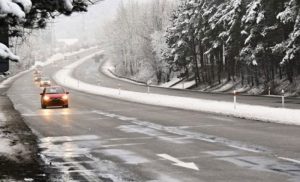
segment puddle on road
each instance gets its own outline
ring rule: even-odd
[[[100,152],[106,155],[110,156],[114,156],[119,158],[125,162],[125,163],[130,164],[138,164],[150,162],[149,160],[143,157],[142,157],[135,153],[127,150],[117,149],[104,149],[106,150],[101,150]]]
[[[67,181],[107,181],[105,182],[119,181],[126,182],[143,181],[138,177],[127,170],[119,166],[115,163],[111,161],[106,160],[102,160],[98,157],[95,157],[95,152],[100,149],[105,145],[102,144],[107,144],[107,141],[100,140],[100,137],[93,135],[85,135],[81,136],[68,136],[50,137],[42,138],[39,146],[41,149],[41,157],[49,166],[60,174],[55,175],[51,181],[56,181],[60,182]],[[135,164],[141,162],[147,162],[147,159],[141,158],[143,157],[136,156],[129,151],[120,156],[127,159],[128,164]],[[112,154],[111,155],[116,155],[117,150],[111,150]],[[110,155],[108,149],[106,152]]]
[[[46,137],[41,139],[41,142],[44,143],[51,142],[49,143],[62,142],[66,142],[70,141],[71,142],[78,141],[82,140],[80,141],[91,140],[95,140],[99,139],[99,137],[94,135],[84,135],[82,136],[68,136],[52,137]]]

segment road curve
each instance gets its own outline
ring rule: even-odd
[[[39,145],[45,161],[58,170],[57,174],[53,174],[52,181],[119,181],[174,182],[178,181],[187,182],[216,182],[221,181],[242,182],[273,182],[300,181],[300,156],[299,149],[300,127],[268,123],[264,123],[212,114],[162,107],[146,105],[118,100],[89,94],[70,89],[70,108],[66,109],[55,108],[43,110],[40,108],[39,97],[40,88],[32,82],[32,74],[30,73],[15,81],[8,93],[16,108],[23,116],[27,125],[32,129],[39,138]],[[86,81],[93,81],[91,71],[95,66],[91,67],[82,65],[74,74]],[[119,84],[119,80],[113,80],[100,74],[101,85],[115,87]],[[51,75],[59,69],[54,65],[49,65],[43,69],[44,74]],[[175,94],[175,91],[153,88],[154,92],[159,91],[168,94]],[[128,89],[136,89],[145,90],[145,87],[128,85]],[[176,90],[176,94],[187,94]],[[70,60],[74,60],[79,57],[71,57]],[[122,82],[123,86],[127,88],[127,84]]]
[[[85,62],[75,69],[74,75],[77,79],[85,81],[85,82],[105,87],[114,88],[118,88],[121,86],[121,90],[126,90],[147,93],[147,86],[143,85],[139,85],[124,81],[113,78],[107,75],[101,71],[102,63],[103,65],[105,60],[103,60],[99,63],[95,63],[93,60]],[[194,98],[211,100],[220,101],[233,102],[233,95],[225,93],[211,93],[195,91],[190,90],[174,89],[156,87],[152,86],[150,89],[150,93],[162,94],[166,95],[187,97]],[[282,108],[282,102],[281,97],[260,96],[244,95],[238,95],[237,98],[238,103],[253,105],[267,106],[269,107]],[[296,97],[285,97],[285,108],[296,109],[300,109],[300,98]]]

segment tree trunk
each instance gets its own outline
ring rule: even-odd
[[[286,69],[288,79],[290,83],[293,83],[293,63],[291,62],[290,61],[287,65],[287,71]]]
[[[196,85],[197,87],[200,82],[200,78],[199,74],[200,76],[199,68],[198,64],[197,55],[195,51],[194,49],[193,58],[195,66],[195,77]]]
[[[8,33],[9,28],[8,24],[2,19],[0,19],[0,42],[8,47],[9,47],[9,31]],[[0,58],[0,74],[8,71],[9,69],[9,61],[8,59],[4,59]]]
[[[215,68],[215,56],[213,55],[211,55],[211,78],[212,76],[211,81],[212,85],[213,84],[215,79],[214,66]]]
[[[243,65],[240,66],[240,70],[241,82],[242,86],[244,86],[244,78],[245,80],[244,75],[244,69]]]
[[[259,75],[257,66],[255,66],[255,82],[256,86],[259,86]]]
[[[281,80],[283,77],[282,73],[282,69],[279,65],[279,76]]]
[[[203,82],[207,82],[206,81],[204,74],[205,71],[204,66],[204,54],[203,56],[204,53],[202,45],[200,43],[199,47],[200,51],[200,60],[201,74]]]
[[[217,72],[218,76],[218,81],[220,85],[221,83],[221,75],[223,68],[223,66],[222,53],[223,55],[222,51],[223,50],[219,51],[218,60],[218,74]]]

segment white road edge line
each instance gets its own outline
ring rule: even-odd
[[[300,164],[300,161],[295,159],[283,157],[278,157],[279,159],[291,162],[298,164]]]
[[[177,166],[186,168],[191,169],[198,171],[200,169],[194,164],[196,163],[190,162],[185,162],[181,161],[178,159],[167,154],[158,154],[156,155],[167,160],[174,162],[174,163],[172,164]]]

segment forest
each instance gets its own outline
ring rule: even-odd
[[[111,48],[117,57],[120,74],[139,79],[154,79],[158,84],[168,81],[174,76],[182,79],[195,81],[193,88],[207,88],[225,84],[229,82],[239,86],[247,88],[260,87],[265,92],[269,87],[274,92],[279,92],[278,88],[285,84],[284,89],[299,90],[299,84],[300,64],[299,60],[300,42],[300,0],[191,0],[179,1],[155,0],[148,4],[138,3],[133,1],[119,8],[118,16],[111,25],[110,31],[110,40],[116,40]]]

